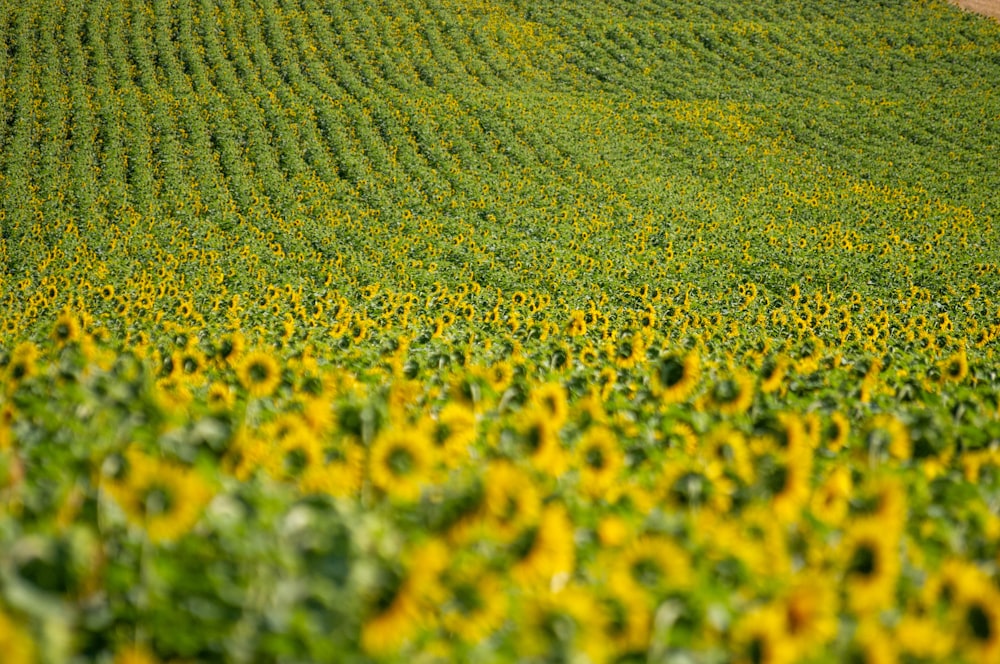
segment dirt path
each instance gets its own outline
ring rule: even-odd
[[[967,10],[995,18],[1000,19],[1000,0],[949,0],[954,4]]]

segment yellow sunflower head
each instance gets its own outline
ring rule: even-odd
[[[251,396],[260,398],[272,395],[277,389],[281,382],[281,372],[279,363],[271,354],[260,350],[247,353],[240,361],[237,371],[240,382]]]
[[[427,434],[421,429],[411,427],[390,429],[381,433],[372,444],[369,464],[369,473],[371,481],[375,488],[391,499],[406,502],[417,500],[425,487],[431,484],[434,470],[434,448]]]

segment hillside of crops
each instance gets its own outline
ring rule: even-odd
[[[964,12],[944,0],[590,0],[0,0],[0,660],[7,664],[575,662],[1000,662],[1000,23]]]

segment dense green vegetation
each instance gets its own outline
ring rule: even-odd
[[[0,652],[10,662],[679,661],[1000,661],[1000,445],[998,164],[1000,160],[1000,26],[939,1],[835,1],[269,0],[0,0]]]

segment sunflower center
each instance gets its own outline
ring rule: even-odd
[[[788,467],[782,464],[775,467],[767,473],[765,483],[767,487],[772,494],[777,494],[782,492],[787,485],[789,473]]]
[[[287,474],[291,476],[297,476],[305,469],[308,464],[308,458],[305,452],[300,448],[295,448],[286,452],[283,461],[284,468]]]
[[[389,453],[387,459],[387,464],[391,471],[396,475],[407,475],[413,470],[415,463],[415,459],[410,451],[401,447],[395,447]]]
[[[595,446],[588,449],[585,456],[586,462],[589,467],[598,470],[604,468],[606,461],[604,453],[600,448]]]
[[[519,513],[521,508],[521,503],[518,497],[519,496],[508,494],[503,504],[503,508],[499,515],[500,519],[505,522],[509,522],[515,519]]]
[[[19,380],[23,378],[28,374],[28,370],[27,365],[23,362],[18,362],[14,363],[11,367],[11,375],[15,381]]]
[[[969,607],[966,613],[966,622],[975,638],[981,641],[988,641],[994,636],[994,630],[987,612],[980,604],[976,603]]]
[[[756,635],[748,645],[748,651],[747,653],[749,661],[753,664],[764,664],[769,661],[769,650],[766,638]]]
[[[668,388],[674,387],[684,379],[684,368],[682,363],[675,358],[671,357],[662,361],[659,366],[659,378],[661,383]]]
[[[484,608],[484,602],[482,597],[477,588],[473,584],[463,583],[454,588],[453,593],[453,597],[455,605],[458,611],[464,615],[474,614],[480,611]]]
[[[739,397],[741,392],[739,384],[735,381],[731,379],[725,379],[716,385],[713,392],[714,399],[718,403],[727,404],[735,402]]]
[[[641,585],[645,587],[655,587],[660,581],[663,575],[662,569],[657,565],[656,561],[649,558],[641,558],[633,563],[631,567],[632,577]]]
[[[617,637],[625,635],[628,627],[628,613],[626,607],[619,601],[610,598],[602,603],[606,614],[607,620],[605,624],[605,633],[612,637]]]
[[[853,553],[848,570],[852,573],[865,577],[870,577],[874,575],[877,569],[878,556],[873,547],[869,544],[861,544]]]
[[[167,488],[160,485],[153,485],[146,493],[144,497],[143,504],[144,511],[147,516],[159,516],[169,512],[174,502],[173,497]]]
[[[545,440],[545,432],[542,425],[536,425],[529,428],[527,432],[527,447],[532,453],[536,452],[544,446]]]
[[[803,632],[809,623],[809,611],[802,601],[793,599],[787,606],[786,619],[789,633],[794,635]]]
[[[252,382],[257,383],[262,383],[269,379],[270,375],[269,367],[265,363],[255,362],[248,367],[248,374]]]

